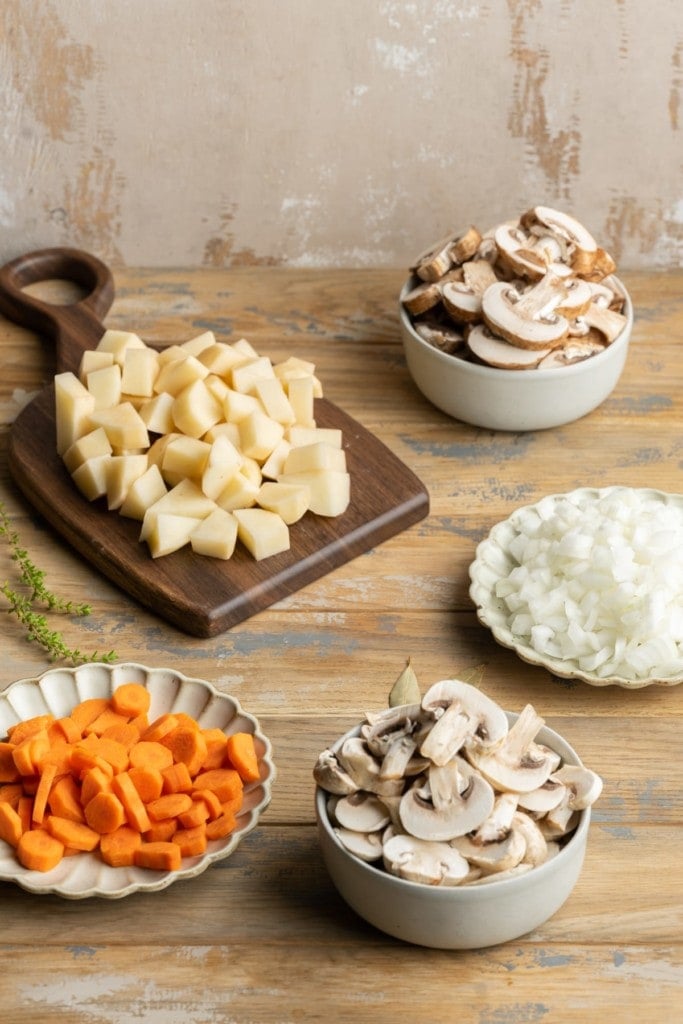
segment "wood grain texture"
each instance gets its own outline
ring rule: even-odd
[[[0,383],[0,497],[51,586],[72,600],[91,600],[90,618],[58,620],[68,640],[84,649],[115,649],[120,659],[175,666],[236,695],[272,740],[278,778],[263,822],[230,859],[192,881],[109,904],[36,898],[10,885],[0,886],[0,1005],[8,1024],[38,1020],[54,1024],[275,1024],[421,1021],[425,1024],[623,1024],[634,1020],[670,1024],[679,1019],[683,993],[683,826],[681,822],[683,687],[619,690],[560,680],[498,646],[477,620],[467,593],[467,573],[478,540],[520,505],[579,486],[623,484],[681,491],[683,388],[683,273],[624,275],[637,313],[627,366],[616,390],[592,415],[555,431],[502,435],[461,425],[433,409],[413,388],[402,358],[396,311],[403,271],[147,270],[121,272],[106,325],[138,331],[158,345],[209,327],[225,338],[244,336],[276,358],[293,352],[316,362],[330,399],[382,441],[424,482],[430,494],[430,516],[213,638],[187,635],[139,604],[79,556],[21,494],[8,472],[7,453],[19,392],[39,390],[49,382],[53,360],[35,333],[0,319],[3,373]],[[485,691],[512,711],[529,701],[604,779],[604,791],[594,810],[585,865],[575,891],[557,914],[534,933],[499,948],[455,954],[403,945],[365,925],[336,895],[322,863],[314,829],[312,767],[318,752],[355,723],[363,710],[380,707],[409,654],[422,686],[454,672],[483,665]],[[3,685],[48,668],[40,652],[9,617],[3,621]],[[0,548],[0,578],[12,577],[13,567]]]

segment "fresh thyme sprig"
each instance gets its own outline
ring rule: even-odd
[[[79,650],[69,648],[60,632],[50,628],[46,615],[35,609],[35,604],[40,603],[49,611],[85,617],[91,613],[91,606],[86,603],[77,604],[63,599],[49,590],[45,582],[45,571],[38,569],[21,543],[18,533],[13,528],[3,502],[0,500],[0,537],[4,537],[9,546],[11,559],[16,563],[20,580],[27,590],[27,594],[18,593],[6,580],[0,590],[8,602],[7,614],[14,614],[25,629],[28,641],[40,644],[52,661],[63,660],[75,665],[86,662],[99,661],[110,663],[116,660],[115,652],[85,654]]]

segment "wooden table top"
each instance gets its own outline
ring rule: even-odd
[[[636,320],[628,363],[614,394],[594,414],[553,431],[518,434],[493,433],[457,423],[430,406],[413,387],[405,366],[398,332],[397,299],[403,271],[240,270],[121,271],[107,326],[136,330],[150,343],[176,342],[209,327],[229,341],[243,336],[276,360],[292,353],[314,361],[328,397],[390,446],[427,486],[432,506],[429,517],[218,637],[199,639],[183,634],[135,603],[87,565],[35,514],[9,477],[6,457],[9,428],[24,394],[45,386],[54,371],[48,344],[0,318],[3,375],[0,384],[0,496],[22,540],[52,588],[75,601],[91,601],[91,617],[61,621],[66,639],[83,650],[115,650],[119,659],[175,667],[237,696],[272,740],[278,775],[270,808],[233,857],[167,890],[115,900],[74,901],[32,895],[11,884],[0,884],[0,1004],[4,1021],[67,1021],[71,1024],[270,1022],[501,1022],[668,1022],[679,1019],[683,988],[682,686],[629,690],[564,681],[521,662],[479,626],[468,596],[468,571],[477,542],[518,506],[581,486],[623,485],[681,491],[683,371],[683,274],[622,274],[634,301]],[[423,688],[435,680],[484,664],[484,690],[511,711],[530,701],[604,779],[604,790],[594,812],[584,870],[570,899],[550,921],[520,940],[480,952],[446,952],[401,944],[366,925],[337,896],[321,860],[314,826],[312,768],[319,751],[356,723],[364,709],[381,707],[408,655]],[[2,688],[17,678],[36,676],[50,666],[9,616],[3,626]],[[0,577],[12,578],[7,550],[0,550]]]

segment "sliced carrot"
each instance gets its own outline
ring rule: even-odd
[[[206,823],[205,831],[208,840],[214,840],[224,838],[233,832],[237,824],[235,815],[230,812],[224,812],[221,816]]]
[[[169,841],[178,829],[178,822],[176,818],[171,818],[156,822],[152,822],[150,828],[145,832],[143,837],[145,841],[149,842],[162,841]]]
[[[141,683],[129,682],[118,686],[112,695],[111,702],[113,709],[120,714],[132,718],[148,713],[151,702],[151,696],[149,692]]]
[[[207,753],[207,744],[202,734],[196,726],[181,725],[162,739],[161,743],[171,751],[174,762],[186,764],[190,774],[195,775],[201,768]]]
[[[21,783],[7,783],[0,786],[0,803],[5,802],[16,808],[16,806],[23,793],[23,788]]]
[[[37,774],[42,760],[49,751],[50,747],[47,729],[42,729],[24,739],[13,748],[13,759],[18,772],[23,776]]]
[[[182,828],[177,830],[173,836],[171,842],[177,844],[180,849],[182,857],[190,857],[203,855],[207,848],[207,840],[205,827],[202,824],[196,827]]]
[[[160,742],[147,740],[141,740],[130,748],[129,759],[131,767],[153,767],[162,771],[173,763],[173,756],[170,750]]]
[[[33,797],[27,795],[21,797],[16,807],[18,813],[22,823],[22,831],[27,831],[31,829],[33,825]]]
[[[140,737],[149,727],[149,720],[147,714],[143,713],[130,720],[130,724],[135,727]]]
[[[143,802],[147,803],[158,798],[162,794],[164,781],[162,772],[158,769],[153,767],[138,766],[129,769],[129,775],[133,782]]]
[[[214,791],[207,788],[199,790],[195,790],[192,795],[193,801],[200,801],[204,803],[207,809],[207,817],[213,819],[219,817],[223,811],[223,807],[218,797]]]
[[[242,792],[243,785],[240,775],[235,768],[220,768],[201,772],[194,778],[194,790],[208,788],[215,792],[221,802],[226,802]]]
[[[48,815],[45,821],[45,828],[49,834],[60,841],[65,847],[85,851],[93,851],[99,843],[99,834],[86,824],[54,815]]]
[[[82,731],[103,711],[108,707],[108,699],[103,697],[101,698],[89,698],[82,701],[74,707],[70,713],[70,716]]]
[[[47,731],[48,727],[56,720],[52,714],[42,714],[22,721],[12,726],[7,730],[9,739],[16,745],[21,743],[26,739],[41,731]]]
[[[83,730],[83,735],[88,735],[93,733],[101,736],[109,727],[124,725],[128,724],[128,718],[119,714],[111,708],[107,707],[90,723]]]
[[[93,748],[97,751],[98,755],[111,765],[115,773],[125,771],[129,765],[129,753],[124,744],[115,739],[99,736]]]
[[[57,768],[55,764],[51,763],[45,766],[41,774],[34,799],[32,817],[35,824],[42,825],[46,810],[48,797],[57,773]]]
[[[53,786],[48,798],[48,805],[52,814],[78,822],[84,822],[83,809],[80,800],[80,789],[74,777],[70,775],[61,777]]]
[[[142,735],[142,739],[148,741],[158,741],[178,727],[179,723],[178,718],[170,712],[159,717],[151,723]]]
[[[180,762],[169,766],[162,771],[163,787],[163,793],[189,792],[192,789],[193,781],[186,764]]]
[[[19,779],[20,775],[15,763],[13,756],[13,751],[15,748],[15,744],[4,741],[0,741],[0,783],[12,783]]]
[[[104,862],[114,867],[130,866],[134,864],[135,852],[142,844],[142,836],[138,831],[127,825],[122,825],[113,832],[102,835],[100,839],[100,854]]]
[[[227,738],[226,734],[219,728],[203,729],[202,734],[207,746],[207,754],[201,767],[206,770],[213,768],[219,768],[224,766],[224,761],[226,752]]]
[[[59,864],[64,854],[64,844],[41,827],[23,832],[17,846],[17,856],[21,864],[29,870],[44,872],[50,871]]]
[[[237,770],[244,783],[258,781],[260,777],[259,763],[253,735],[245,732],[237,732],[227,737],[227,756],[231,765]]]
[[[15,809],[6,801],[0,804],[0,838],[16,848],[24,830],[21,817]]]
[[[172,842],[145,842],[135,851],[134,861],[137,866],[164,872],[178,870],[181,866],[182,856],[179,846]]]
[[[100,792],[91,799],[84,807],[84,814],[87,825],[94,831],[100,835],[114,832],[127,822],[126,815],[121,800],[112,792]]]
[[[120,743],[129,751],[133,745],[139,741],[140,736],[139,731],[133,723],[128,722],[123,724],[113,725],[107,728],[102,734],[102,739],[113,739]]]
[[[192,800],[189,794],[185,793],[169,793],[158,798],[150,802],[146,805],[147,812],[151,821],[160,821],[164,819],[173,818],[188,811],[192,806]]]
[[[185,829],[190,829],[204,824],[209,819],[209,810],[206,804],[200,800],[192,800],[192,805],[188,810],[177,815],[179,824]]]
[[[61,734],[68,744],[72,744],[78,742],[82,737],[82,731],[74,719],[70,716],[65,716],[56,719],[48,729],[48,734],[51,740],[55,737]]]
[[[112,788],[123,804],[128,824],[142,833],[148,830],[151,824],[147,811],[130,776],[126,771],[114,776],[112,783]]]
[[[231,813],[237,815],[242,808],[244,795],[242,791],[231,799],[222,803],[222,813]]]
[[[112,792],[112,786],[111,781],[113,776],[98,766],[94,766],[84,772],[80,789],[80,801],[83,807],[88,804],[93,797],[103,792]]]

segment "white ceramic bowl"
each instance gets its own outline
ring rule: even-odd
[[[421,338],[416,332],[402,300],[415,284],[417,279],[411,277],[402,290],[400,300],[400,323],[405,357],[409,371],[417,387],[432,404],[454,418],[475,426],[495,430],[519,432],[551,428],[577,420],[598,407],[614,389],[625,365],[633,322],[633,309],[630,297],[619,281],[626,298],[625,310],[628,325],[605,351],[570,366],[554,369],[504,370],[473,363],[441,351]]]
[[[337,838],[326,808],[329,795],[318,786],[315,793],[315,808],[319,840],[324,861],[333,883],[344,900],[359,916],[378,929],[406,942],[427,947],[458,950],[488,947],[516,939],[536,929],[556,913],[569,897],[579,877],[584,860],[591,817],[590,808],[580,812],[578,826],[559,853],[543,864],[524,874],[479,886],[447,887],[425,885],[396,877],[352,855]],[[567,764],[581,764],[575,751],[560,735],[544,726],[538,734],[538,741],[558,752]],[[338,740],[332,749],[337,750],[348,737],[360,735],[360,727],[356,727]],[[508,713],[511,722],[518,716]]]
[[[239,731],[253,733],[261,767],[260,781],[245,785],[243,805],[238,815],[236,829],[224,839],[212,841],[202,856],[184,858],[180,871],[163,872],[133,867],[109,867],[93,852],[64,858],[57,867],[47,872],[29,871],[19,863],[12,848],[0,839],[0,881],[13,882],[33,893],[53,893],[69,899],[92,897],[117,899],[138,891],[154,891],[166,888],[174,882],[199,875],[212,864],[231,855],[245,836],[256,827],[261,814],[269,805],[275,773],[270,742],[261,731],[257,719],[242,709],[236,698],[219,692],[207,681],[186,677],[174,669],[150,668],[134,663],[101,664],[97,663],[72,668],[53,668],[37,678],[19,680],[0,693],[0,737],[4,736],[8,727],[16,722],[41,714],[52,713],[57,717],[66,716],[79,701],[94,697],[109,697],[122,682],[140,682],[151,694],[150,721],[167,712],[182,711],[192,716],[205,728],[220,728],[227,734]]]

